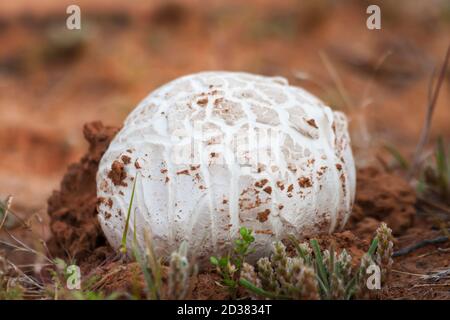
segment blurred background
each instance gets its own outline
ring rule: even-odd
[[[0,1],[0,199],[14,195],[13,209],[23,214],[45,212],[46,200],[58,184],[68,165],[79,159],[87,148],[82,133],[82,124],[95,120],[118,126],[139,101],[155,88],[179,76],[204,70],[236,70],[268,75],[285,76],[291,84],[305,87],[334,108],[344,110],[350,116],[353,142],[359,165],[363,165],[386,143],[394,145],[407,155],[414,150],[423,122],[433,70],[439,70],[450,41],[450,0],[393,0],[375,1],[353,0],[226,0],[187,0],[183,1],[143,0],[124,1],[88,0],[80,1],[50,0],[30,1]],[[434,116],[431,140],[439,136],[450,139],[449,77],[447,73]],[[66,7],[76,3],[81,9],[82,30],[74,31],[66,29]],[[381,7],[381,30],[367,30],[367,6],[375,3]]]

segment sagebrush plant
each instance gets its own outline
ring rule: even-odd
[[[133,249],[133,254],[140,267],[143,274],[146,285],[146,294],[148,299],[153,300],[158,300],[162,298],[161,289],[162,291],[162,264],[161,260],[156,258],[150,236],[146,232],[145,237],[145,242],[146,244],[142,256],[136,242],[134,242]]]
[[[255,240],[251,229],[242,226],[239,231],[240,238],[236,239],[234,242],[234,246],[231,252],[225,256],[219,257],[214,256],[210,257],[211,264],[216,267],[217,272],[221,275],[222,278],[221,283],[228,288],[231,296],[235,298],[239,284],[239,277],[246,258],[250,254],[255,250],[249,248]]]
[[[311,300],[319,298],[319,290],[317,285],[316,276],[313,267],[306,264],[302,258],[298,257],[288,257],[285,247],[282,242],[275,242],[273,245],[273,253],[270,258],[265,257],[258,260],[257,265],[257,272],[253,266],[245,263],[241,273],[239,283],[250,291],[253,296],[259,296],[274,299],[309,299]]]
[[[196,276],[197,272],[197,265],[191,265],[187,257],[188,253],[188,247],[186,242],[182,242],[178,250],[172,253],[170,258],[168,278],[168,293],[167,297],[171,299],[178,300],[185,299],[187,296],[191,287],[191,277]]]
[[[244,262],[240,274],[239,284],[246,288],[252,298],[287,299],[330,299],[337,300],[370,297],[370,292],[366,285],[368,277],[367,270],[372,264],[377,265],[381,272],[381,281],[385,280],[392,266],[393,240],[391,231],[384,222],[379,227],[368,251],[362,258],[359,267],[352,269],[352,258],[344,248],[339,254],[331,244],[328,250],[321,250],[317,240],[313,239],[308,243],[300,243],[293,237],[289,238],[296,249],[296,255],[292,257],[288,256],[285,245],[280,241],[273,243],[273,252],[270,258],[266,257],[261,258],[256,262],[256,267]]]
[[[134,256],[140,267],[143,274],[146,286],[146,293],[147,299],[153,300],[168,299],[174,300],[185,299],[188,295],[190,291],[192,278],[196,276],[197,272],[197,268],[195,264],[190,263],[188,256],[188,250],[187,243],[182,242],[178,250],[172,252],[168,267],[165,267],[161,259],[156,257],[150,235],[146,232],[145,237],[146,247],[142,256],[137,246],[136,242],[134,242],[133,251]],[[163,286],[163,277],[166,273],[168,281],[167,287]]]
[[[393,252],[393,242],[394,238],[392,234],[392,229],[388,228],[387,224],[383,222],[377,230],[376,233],[376,237],[378,244],[375,256],[374,256],[376,264],[381,268],[382,273],[382,283],[386,280],[383,276],[388,276],[390,272],[393,264],[393,258],[392,260]]]

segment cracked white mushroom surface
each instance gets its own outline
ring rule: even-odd
[[[98,217],[103,230],[111,245],[116,248],[120,246],[135,177],[136,189],[130,220],[127,246],[131,247],[135,226],[139,247],[144,248],[144,233],[151,234],[155,251],[158,255],[167,256],[184,240],[189,243],[190,250],[202,263],[211,255],[228,252],[242,225],[255,231],[255,258],[270,252],[272,242],[292,234],[302,237],[335,230],[344,226],[351,212],[355,191],[355,169],[347,127],[347,120],[343,113],[333,111],[314,96],[300,88],[289,85],[286,79],[279,77],[269,77],[237,72],[203,72],[179,78],[153,91],[134,109],[102,158],[97,176],[97,195],[101,199]]]

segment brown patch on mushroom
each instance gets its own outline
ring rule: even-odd
[[[257,219],[262,223],[268,220],[268,217],[270,213],[270,209],[267,209],[263,211],[258,213],[257,215]]]
[[[112,163],[110,172],[108,174],[108,178],[112,181],[115,186],[127,186],[127,184],[123,181],[125,180],[127,176],[125,171],[124,164],[116,160]]]
[[[344,174],[341,174],[340,177],[342,189],[344,197],[346,196],[346,179]]]
[[[214,106],[217,107],[218,107],[220,103],[225,99],[223,98],[217,98],[214,102]]]
[[[208,98],[206,97],[203,98],[198,100],[197,103],[199,105],[203,107],[207,105],[208,101]]]
[[[270,230],[255,230],[255,233],[258,234],[262,234],[273,235],[273,232]]]
[[[126,165],[127,165],[131,162],[131,158],[129,156],[125,155],[124,154],[121,158],[122,162]]]
[[[321,176],[326,172],[327,168],[326,166],[321,166],[317,172],[318,176]]]
[[[261,172],[266,170],[266,166],[263,164],[258,163],[257,170],[258,173],[262,173]]]
[[[255,187],[260,188],[262,188],[266,183],[267,185],[268,180],[267,179],[263,179],[259,181],[258,180],[255,184]]]
[[[337,162],[336,167],[340,172],[342,169],[342,165],[338,163]]]
[[[310,119],[306,121],[309,125],[313,127],[318,129],[318,127],[314,119]]]
[[[292,192],[294,188],[295,187],[291,184],[292,185],[289,185],[287,190],[288,192]]]
[[[306,177],[302,177],[298,179],[299,186],[303,188],[307,188],[312,187],[312,183],[310,178]]]
[[[136,169],[141,169],[141,167],[138,161],[136,160],[134,164]]]
[[[178,172],[177,171],[177,175],[189,175],[189,170],[186,169]]]
[[[282,181],[277,181],[277,186],[281,189],[279,190],[284,190],[285,186],[284,188],[284,185]]]
[[[266,193],[271,194],[272,192],[272,188],[269,186],[268,186],[263,189]]]

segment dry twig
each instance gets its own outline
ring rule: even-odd
[[[427,108],[425,120],[418,143],[416,149],[414,156],[412,165],[408,174],[409,179],[413,178],[414,173],[420,169],[421,163],[421,156],[424,148],[428,140],[431,127],[432,118],[441,87],[445,77],[450,55],[450,44],[447,49],[446,55],[439,76],[437,83],[434,89],[432,94],[429,93],[429,97],[430,97]],[[430,88],[432,85],[432,78],[430,82]]]
[[[415,244],[401,249],[393,253],[393,257],[397,257],[401,256],[406,255],[416,250],[428,245],[438,244],[447,242],[450,238],[446,236],[441,236],[431,239],[426,239],[419,242]]]

